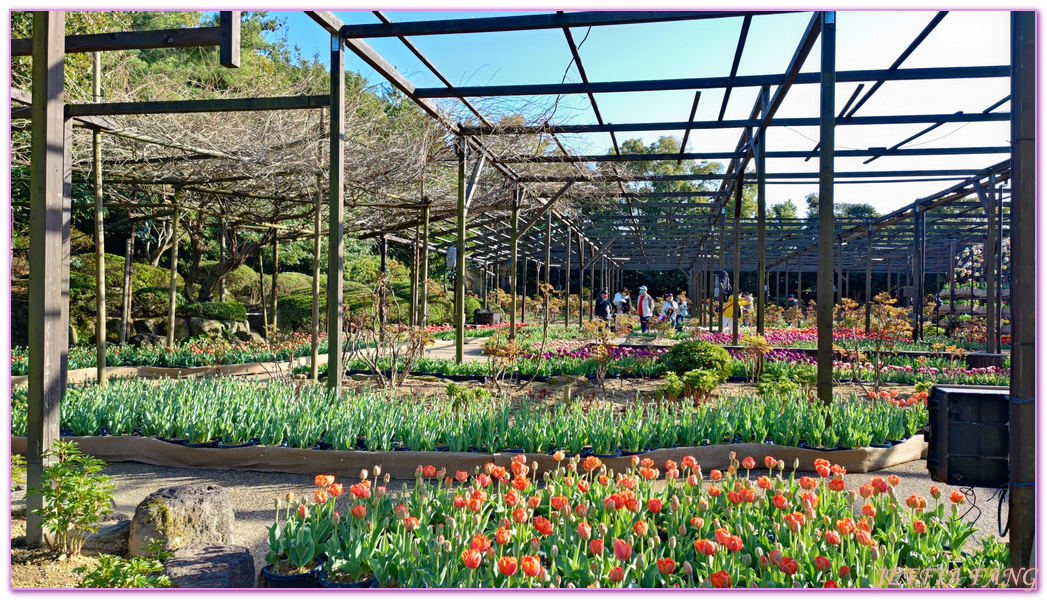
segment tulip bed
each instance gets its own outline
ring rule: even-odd
[[[910,338],[893,339],[893,351],[933,352],[938,347],[957,347],[965,350],[984,351],[984,344],[977,344],[965,339],[942,336],[927,335],[923,341],[915,342]],[[764,335],[770,345],[783,348],[817,348],[817,330],[813,328],[773,328],[767,327]],[[732,332],[708,332],[695,330],[691,335],[691,339],[700,339],[727,346],[732,344]],[[867,335],[862,331],[857,331],[859,350],[870,351],[874,349],[874,342],[878,334]],[[849,341],[856,332],[840,330],[834,330],[834,341]],[[745,327],[739,331],[739,340],[754,329]],[[1010,336],[1004,336],[1004,349],[1010,346]]]
[[[256,341],[252,342],[196,339],[179,342],[172,348],[161,346],[146,346],[139,348],[128,346],[108,345],[106,349],[106,366],[194,367],[276,361],[286,361],[296,357],[307,356],[311,353],[311,338],[309,334],[292,333],[273,341]],[[98,362],[95,346],[78,346],[69,349],[68,369],[94,368]],[[12,351],[11,375],[16,376],[28,374],[28,348],[14,347]],[[320,354],[327,353],[326,333],[321,333],[318,345]]]
[[[335,399],[324,386],[306,386],[298,390],[282,384],[215,378],[200,380],[113,380],[105,389],[92,384],[71,386],[61,404],[60,428],[78,436],[139,434],[200,444],[219,440],[228,445],[251,443],[299,448],[327,447],[339,450],[384,450],[400,449],[498,452],[507,449],[540,452],[560,451],[614,455],[621,450],[636,452],[651,448],[749,442],[831,449],[864,447],[902,439],[920,432],[928,417],[922,402],[893,402],[858,397],[840,398],[829,408],[796,394],[723,396],[716,402],[697,406],[633,403],[622,408],[580,399],[573,404],[545,403],[544,392],[520,407],[500,396],[467,403],[444,395],[389,397],[375,393],[351,393]],[[15,391],[12,403],[12,435],[25,435],[27,420],[25,389]],[[825,428],[826,418],[831,417],[831,427]]]
[[[994,583],[976,569],[1006,567],[1007,549],[991,539],[971,555],[961,553],[975,528],[957,510],[967,500],[961,492],[929,488],[930,500],[918,494],[902,499],[896,495],[897,476],[875,477],[857,489],[846,489],[842,468],[819,459],[816,477],[785,475],[783,462],[765,456],[759,470],[753,457],[733,461],[725,473],[714,469],[705,476],[693,457],[656,466],[649,460],[636,460],[626,473],[612,473],[595,457],[568,460],[558,452],[556,470],[539,475],[522,454],[515,457],[509,469],[489,463],[483,471],[450,473],[428,465],[418,467],[413,488],[388,491],[378,468],[360,473],[361,481],[345,487],[330,476],[318,475],[313,497],[301,499],[291,493],[277,501],[276,519],[269,531],[270,561],[285,553],[302,570],[327,553],[324,567],[329,578],[340,572],[359,580],[373,575],[382,586],[446,588],[479,587],[717,587],[868,587],[888,584],[899,567],[933,569],[937,575],[923,585],[985,587]],[[347,495],[344,515],[335,510],[336,496]]]

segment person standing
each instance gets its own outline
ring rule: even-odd
[[[631,297],[630,293],[627,289],[623,289],[622,292],[623,297],[622,308],[622,314],[627,315],[631,312]]]
[[[641,286],[639,289],[640,293],[638,300],[637,306],[641,327],[641,332],[648,332],[648,322],[654,311],[654,300],[647,292],[647,286]]]
[[[677,303],[679,307],[677,322],[677,329],[682,329],[684,319],[689,318],[689,307],[687,298],[685,293],[682,293],[677,296]]]
[[[617,325],[617,319],[619,315],[623,314],[622,310],[623,306],[624,298],[623,294],[624,290],[615,293],[612,303],[612,308],[613,312],[612,319],[612,325]]]
[[[738,303],[736,307],[734,303],[734,296],[732,293],[727,299],[723,306],[722,323],[722,330],[725,332],[733,329],[733,319],[741,317],[741,307],[747,306],[749,302],[744,294],[739,294]]]
[[[596,302],[595,310],[597,318],[601,319],[609,326],[612,313],[611,303],[608,298],[608,292],[602,289]]]

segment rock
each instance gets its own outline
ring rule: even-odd
[[[128,340],[128,344],[135,347],[156,346],[166,346],[166,338],[152,333],[143,333],[133,337]]]
[[[191,335],[188,319],[175,317],[175,339],[178,340],[185,339]],[[166,338],[168,330],[168,323],[166,318],[164,318],[159,328],[158,334]]]
[[[225,329],[225,333],[230,336],[240,337],[240,334],[250,334],[250,325],[245,321],[236,321],[226,320],[221,322]]]
[[[88,537],[84,544],[83,549],[91,552],[122,556],[128,554],[129,540],[129,535],[131,524],[131,520],[119,520],[114,523],[102,527],[95,533]]]
[[[149,495],[138,505],[131,523],[129,541],[129,554],[136,556],[147,556],[146,546],[151,538],[165,540],[168,552],[199,544],[230,544],[233,538],[234,512],[228,495],[222,486],[194,484],[161,489]]]
[[[440,382],[441,380],[440,378],[432,375],[410,375],[406,378],[410,380],[429,382]]]
[[[70,323],[68,327],[68,341],[69,347],[74,347],[78,345],[79,337],[79,333],[74,325]]]
[[[588,386],[591,382],[586,377],[571,375],[556,375],[548,378],[547,383],[549,385],[560,385],[582,387]]]
[[[371,381],[375,379],[375,376],[371,375],[361,374],[354,374],[349,377],[355,381]]]
[[[224,335],[226,329],[222,322],[214,319],[198,318],[194,317],[189,319],[189,325],[190,333],[195,336],[200,336],[219,337]]]
[[[248,588],[255,587],[255,564],[248,548],[241,546],[227,546],[212,544],[200,544],[178,550],[164,565],[165,573],[177,588]]]
[[[163,329],[163,324],[161,319],[138,319],[132,321],[133,327],[136,334],[143,333],[148,333],[156,335],[159,335]]]
[[[248,342],[260,342],[264,340],[262,336],[256,332],[252,330],[248,330],[247,332],[240,331],[235,334],[235,338]]]

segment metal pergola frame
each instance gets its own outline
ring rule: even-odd
[[[762,333],[767,272],[816,271],[818,317],[818,396],[831,402],[833,273],[860,267],[861,259],[834,264],[844,243],[864,253],[867,273],[877,270],[871,250],[886,257],[911,256],[917,298],[921,298],[927,256],[941,256],[942,247],[987,240],[990,250],[998,241],[992,217],[1008,203],[1012,244],[1012,369],[1011,560],[1013,566],[1029,566],[1034,528],[1032,484],[1035,466],[1033,420],[1034,371],[1035,15],[1031,12],[1011,12],[1012,56],[1011,65],[911,69],[900,66],[946,15],[940,11],[888,69],[846,72],[835,68],[836,28],[834,11],[814,12],[785,71],[753,76],[737,74],[752,18],[777,13],[754,11],[686,12],[583,12],[400,23],[376,12],[382,23],[347,25],[330,12],[306,11],[331,37],[330,96],[182,102],[64,105],[62,68],[65,52],[218,44],[223,66],[239,65],[239,19],[235,11],[224,11],[219,31],[136,32],[102,40],[64,34],[64,12],[36,12],[33,40],[13,42],[13,50],[34,56],[31,109],[12,109],[12,117],[32,118],[31,220],[30,283],[29,484],[39,483],[44,451],[57,436],[58,406],[65,387],[65,338],[68,315],[68,170],[62,169],[69,153],[68,130],[73,123],[120,135],[104,115],[202,111],[330,108],[327,231],[321,232],[320,199],[315,199],[314,239],[326,234],[329,245],[328,307],[329,373],[341,373],[343,239],[345,232],[344,131],[345,51],[352,51],[444,128],[456,142],[459,173],[457,210],[432,215],[428,199],[395,206],[419,217],[354,233],[386,242],[413,228],[422,233],[422,260],[427,262],[430,241],[457,244],[457,272],[464,274],[467,257],[486,270],[508,261],[514,335],[519,261],[544,263],[547,283],[551,264],[577,265],[580,293],[586,268],[593,288],[597,266],[604,285],[620,280],[622,270],[679,269],[689,274],[691,296],[698,301],[711,299],[711,272],[722,269],[729,249],[736,278],[744,269],[757,271],[757,325]],[[589,82],[571,27],[741,17],[743,21],[730,76],[649,81]],[[531,30],[561,29],[583,82],[577,83],[456,87],[411,43],[409,36]],[[884,82],[1010,77],[1011,95],[980,113],[854,116]],[[836,181],[960,181],[885,217],[859,223],[833,219],[833,191]],[[585,94],[597,120],[589,125],[540,123],[512,129],[493,126],[466,98]],[[672,123],[606,124],[597,105],[595,93],[696,89],[690,119]],[[733,151],[634,155],[622,153],[615,132],[683,129],[685,139],[693,132],[727,128],[742,130]],[[835,173],[834,157],[928,156],[1009,154],[1009,159],[981,170],[884,170]],[[901,148],[941,124],[1010,121],[1010,146]],[[719,181],[711,206],[688,198],[691,208],[670,205],[671,217],[644,211],[656,208],[632,201],[646,198],[623,184],[642,181]],[[765,188],[768,183],[819,182],[819,214],[815,223],[766,220]],[[929,127],[890,148],[836,150],[835,127],[916,123]],[[363,40],[397,36],[445,86],[418,89]],[[671,161],[731,159],[723,174],[638,178],[617,168],[633,161]],[[470,203],[485,165],[501,174],[508,186],[504,205],[487,207],[468,241]],[[560,153],[536,155],[496,155],[484,142],[489,136],[540,133],[552,135]],[[819,126],[819,142],[812,151],[767,152],[764,136],[771,127]],[[573,182],[608,183],[607,193],[619,200],[619,227],[593,213],[588,196],[566,206]],[[817,118],[781,118],[775,115],[793,85],[819,85],[821,105]],[[612,138],[613,155],[574,155],[554,137],[557,133],[608,132]],[[732,89],[756,86],[760,91],[747,119],[723,120]],[[767,173],[766,158],[819,158],[817,172]],[[693,121],[702,90],[723,89],[725,95],[716,121]],[[435,98],[457,99],[480,120],[478,126],[454,123]],[[461,361],[464,324],[464,275],[455,282],[457,349]],[[739,218],[744,184],[756,184],[758,208],[755,221]],[[520,174],[517,165],[575,165],[570,173]],[[844,110],[835,115],[835,90],[848,83],[857,84]],[[984,233],[972,221],[970,198],[976,196],[988,218]],[[818,39],[822,43],[819,71],[801,72]],[[32,515],[26,531],[31,543],[40,541],[39,521]],[[965,209],[955,216],[930,212],[951,204]],[[650,236],[651,223],[665,224],[668,233]],[[212,152],[182,158],[228,158]],[[994,112],[1009,99],[1010,113]],[[341,379],[335,375],[327,384],[337,390]],[[563,240],[554,256],[553,240]],[[677,260],[663,258],[672,249]]]

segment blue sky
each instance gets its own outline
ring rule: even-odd
[[[742,18],[703,21],[599,27],[572,30],[590,81],[728,76]],[[494,85],[561,82],[566,70],[568,82],[580,81],[561,30],[414,37],[412,41],[454,85]],[[1009,15],[1001,11],[951,11],[902,68],[1002,65],[1009,63]],[[842,12],[838,13],[837,70],[886,69],[934,16],[935,12]],[[948,82],[888,82],[856,114],[861,115],[980,112],[1010,93],[1006,78]],[[754,17],[738,74],[762,74],[783,72],[812,13]],[[600,94],[596,98],[606,122],[686,121],[695,92],[686,91]],[[952,184],[946,181],[915,184],[837,185],[837,202],[870,202],[886,213]],[[1010,144],[1008,122],[965,125],[948,124],[905,147],[1004,146]],[[1006,155],[881,158],[865,167],[861,158],[837,158],[836,170],[967,168],[982,168],[1005,159]],[[921,125],[837,128],[837,149],[892,146],[927,126]],[[419,88],[443,86],[396,38],[366,41]],[[301,11],[277,11],[291,26],[290,42],[308,56],[318,53],[326,60],[328,36]],[[819,102],[817,85],[794,86],[776,116],[817,116]],[[817,127],[772,130],[768,137],[768,150],[811,150],[818,135]],[[522,14],[508,11],[393,11],[385,12],[393,22]],[[688,147],[693,152],[731,151],[741,134],[739,130],[723,130],[692,135]],[[552,123],[590,123],[596,121],[585,95],[562,97]],[[612,144],[607,134],[564,136],[563,141],[577,153],[604,153]],[[733,90],[725,118],[746,118],[756,98],[756,88]],[[768,185],[770,204],[792,199],[799,204],[817,185]],[[537,109],[523,98],[503,98],[492,104],[479,103],[486,116]],[[722,99],[721,90],[708,90],[703,92],[696,119],[716,119]],[[769,159],[768,172],[816,171],[817,160]],[[353,55],[347,52],[347,69],[360,72],[373,84],[385,81]],[[368,11],[334,11],[346,23],[378,23],[378,19]],[[619,133],[619,140],[639,137],[649,144],[665,133],[679,136],[681,132]],[[837,110],[842,108],[856,84],[840,84],[837,88]],[[818,71],[820,48],[816,45],[803,71]],[[553,98],[544,98],[539,108],[547,107]],[[445,100],[449,109],[456,101]]]

